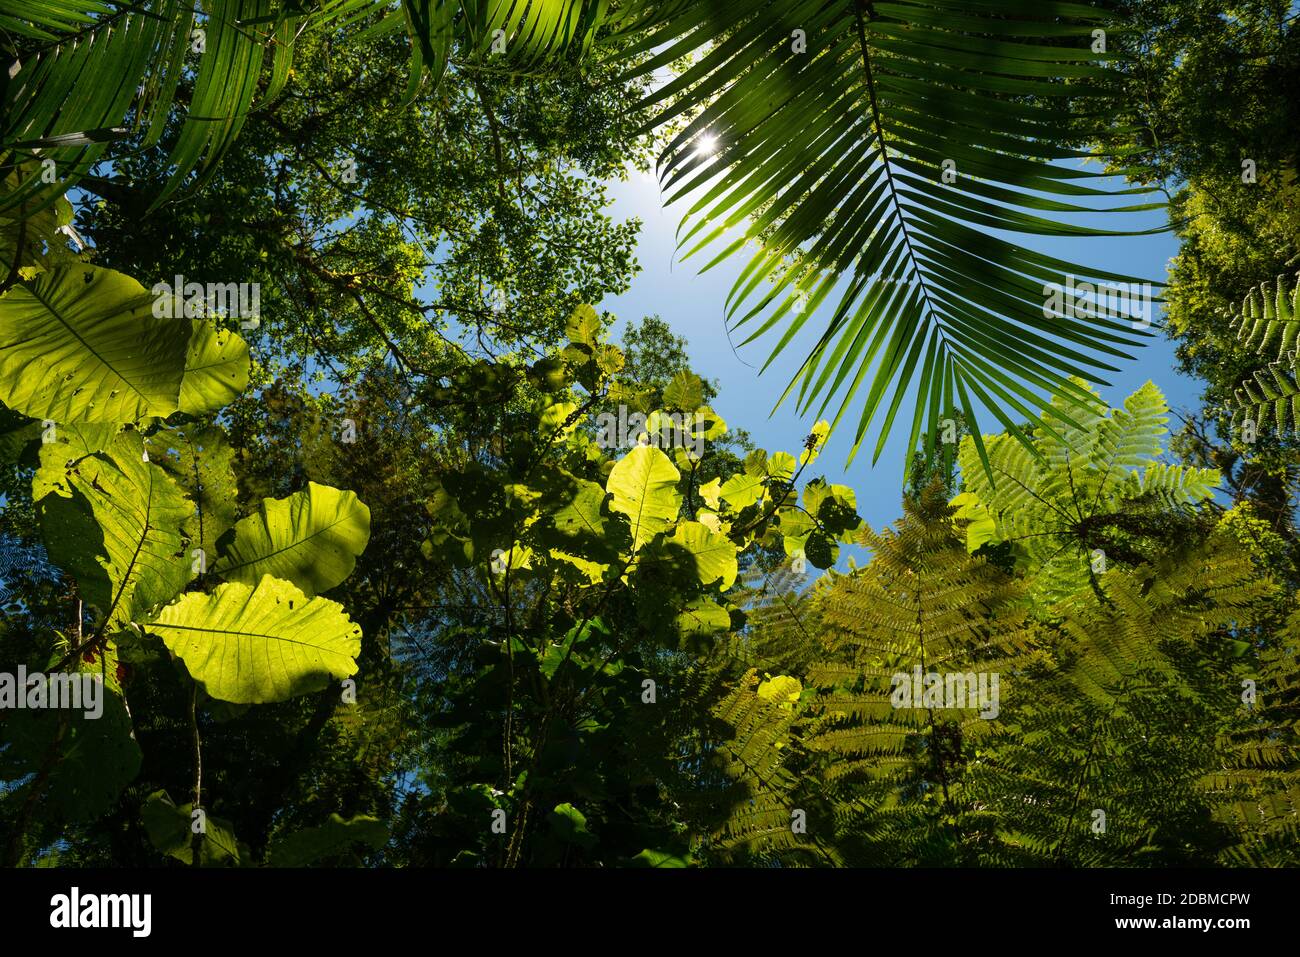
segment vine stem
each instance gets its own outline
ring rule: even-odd
[[[189,719],[191,731],[194,773],[192,799],[192,811],[201,809],[202,769],[201,742],[197,718],[198,684],[196,680],[192,685],[189,707]],[[200,867],[201,848],[204,834],[203,829],[193,833],[191,841],[191,863],[193,867]]]

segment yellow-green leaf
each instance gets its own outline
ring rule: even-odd
[[[191,332],[190,321],[154,317],[152,298],[136,280],[115,271],[87,265],[66,265],[42,273],[0,297],[0,401],[17,412],[63,424],[77,422],[130,423],[149,416],[168,416],[177,409]]]
[[[309,483],[307,489],[283,499],[264,499],[256,513],[238,522],[233,529],[233,542],[226,547],[214,570],[228,580],[252,584],[269,574],[292,582],[310,596],[337,586],[352,572],[356,559],[365,549],[370,531],[370,510],[350,491]]]
[[[663,452],[653,447],[639,446],[613,466],[605,487],[612,496],[610,509],[627,516],[631,527],[633,554],[657,534],[663,531],[677,518],[681,505],[681,495],[677,488],[680,473]]]
[[[254,588],[239,581],[220,585],[210,594],[190,593],[168,606],[146,630],[158,635],[211,697],[235,703],[252,704],[284,700],[292,696],[317,691],[358,671],[355,659],[360,649],[361,631],[337,603],[321,597],[310,598],[292,584],[267,575]]]

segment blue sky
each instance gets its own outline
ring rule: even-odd
[[[676,261],[675,237],[682,202],[665,209],[654,176],[632,172],[627,180],[611,184],[612,216],[619,221],[638,216],[644,223],[636,252],[641,268],[628,293],[606,299],[600,307],[616,314],[615,336],[629,320],[656,313],[689,342],[689,351],[695,371],[718,382],[721,391],[715,408],[731,425],[747,429],[760,447],[795,451],[815,420],[815,415],[797,417],[792,401],[768,416],[804,354],[798,347],[803,333],[761,377],[758,372],[778,337],[769,335],[733,352],[722,315],[726,297],[746,258],[743,253],[701,275],[698,271],[711,256],[699,254],[686,262]],[[848,412],[818,463],[826,478],[855,487],[860,514],[877,529],[895,520],[901,512],[899,499],[909,419],[896,427],[874,468],[870,463],[875,433],[846,470],[857,414]],[[1033,247],[1065,260],[1148,279],[1165,281],[1168,263],[1178,247],[1174,235],[1167,233],[1136,237],[1069,239],[1034,242]],[[1149,379],[1153,380],[1176,410],[1198,406],[1199,382],[1176,372],[1173,345],[1161,333],[1136,352],[1136,360],[1113,362],[1122,368],[1100,392],[1113,406]],[[1167,213],[1158,211],[1109,217],[1108,228],[1134,230],[1163,227]],[[822,305],[803,332],[821,330],[832,306]],[[996,419],[981,418],[984,432],[996,431]],[[1102,223],[1102,216],[1073,221]],[[1158,307],[1152,322],[1160,322]]]

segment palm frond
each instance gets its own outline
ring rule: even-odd
[[[111,13],[114,6],[102,0],[11,0],[6,5],[6,10],[0,13],[0,32],[43,40],[56,40],[59,34],[72,32],[94,22],[96,16]]]
[[[183,123],[167,159],[174,169],[157,202],[179,189],[193,172],[208,173],[236,139],[251,108],[262,76],[265,50],[274,50],[267,96],[274,96],[287,77],[293,35],[292,19],[277,15],[271,0],[205,0],[197,13],[185,0],[144,0],[131,4],[81,4],[79,21],[47,19],[61,31],[40,42],[23,42],[8,51],[14,58],[3,91],[3,122],[0,126],[0,150],[10,160],[52,160],[55,176],[32,177],[3,199],[4,208],[51,199],[70,188],[103,156],[110,142],[138,136],[137,146],[145,149],[160,142],[176,106],[178,91],[187,72],[193,71],[193,88],[181,117]],[[66,0],[42,0],[52,14],[67,8]]]
[[[1106,210],[1136,212],[1161,204],[1115,205],[1113,199],[1145,189],[1108,190],[1103,173],[1071,165],[1094,157],[1077,148],[1093,105],[1107,92],[1106,54],[1093,52],[1094,32],[1115,27],[1103,8],[1063,2],[966,0],[943,10],[920,0],[813,2],[809,0],[723,0],[706,4],[636,3],[626,20],[642,30],[625,55],[651,54],[640,70],[654,70],[691,55],[695,59],[676,79],[657,88],[645,105],[659,107],[654,123],[689,118],[662,156],[661,177],[671,202],[690,201],[679,242],[688,255],[723,244],[706,269],[755,240],[761,246],[743,268],[725,308],[733,329],[781,333],[764,369],[796,339],[819,304],[833,303],[828,319],[783,396],[820,415],[838,398],[837,424],[861,393],[853,455],[875,422],[879,433],[872,457],[878,457],[910,390],[916,389],[910,447],[915,447],[924,421],[930,449],[942,418],[960,403],[973,424],[975,402],[983,403],[1012,434],[1058,390],[1086,408],[1092,399],[1068,382],[1071,374],[1093,379],[1149,334],[1093,305],[1055,310],[1045,307],[1046,290],[1085,276],[1093,283],[1135,283],[1131,278],[1066,262],[999,235],[1088,237],[1142,234],[1069,224],[1064,216]]]

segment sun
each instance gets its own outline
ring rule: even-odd
[[[706,133],[700,136],[695,144],[695,151],[696,156],[703,159],[711,157],[716,154],[718,147],[718,140],[715,135]]]

